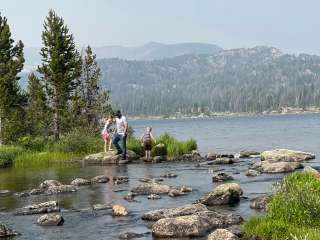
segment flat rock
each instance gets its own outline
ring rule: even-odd
[[[247,158],[256,157],[260,155],[260,152],[249,150],[242,150],[244,151],[240,151],[240,156],[238,157],[243,158]]]
[[[59,212],[60,210],[56,201],[48,201],[50,202],[45,202],[38,204],[36,204],[28,205],[24,207],[17,210],[15,214],[18,215],[27,215],[40,214],[56,212]]]
[[[49,195],[56,194],[72,193],[77,191],[77,188],[73,185],[63,185],[59,186],[53,186],[48,188],[45,193]]]
[[[270,200],[271,196],[272,195],[262,195],[264,196],[260,196],[252,200],[251,205],[250,203],[250,208],[254,209],[259,210],[265,211],[267,208],[267,202]]]
[[[112,209],[112,205],[110,204],[96,204],[92,206],[92,209],[96,211],[103,210]]]
[[[270,161],[264,160],[266,161],[261,161],[256,163],[249,168],[252,169],[262,173],[286,173],[295,171],[295,170],[303,167],[301,163],[299,162],[276,162]]]
[[[20,235],[19,233],[9,228],[5,225],[4,224],[0,224],[0,238],[7,238],[15,236]]]
[[[136,195],[142,195],[159,194],[165,194],[169,193],[170,189],[171,189],[170,186],[165,185],[157,183],[143,183],[132,189],[131,192],[135,194]]]
[[[212,175],[212,182],[221,182],[233,180],[235,179],[231,176],[223,172],[219,172]]]
[[[168,194],[169,197],[177,197],[185,195],[186,193],[181,191],[180,189],[174,189],[174,188],[170,190]]]
[[[97,165],[112,164],[125,163],[129,163],[132,161],[139,159],[139,157],[137,154],[130,150],[128,150],[127,153],[127,161],[121,161],[121,155],[116,155],[114,151],[102,152],[86,156],[84,160],[85,164],[92,165]]]
[[[50,187],[54,187],[63,185],[62,183],[56,180],[46,180],[40,184],[39,187],[41,189],[48,189]]]
[[[112,208],[112,215],[115,216],[124,216],[128,215],[128,211],[124,206],[118,205],[113,205]]]
[[[171,218],[181,216],[190,215],[199,212],[206,211],[207,209],[208,208],[204,205],[199,203],[197,204],[188,204],[180,207],[174,208],[161,209],[150,211],[144,214],[142,217],[143,220],[147,220],[156,221],[163,218]]]
[[[48,214],[42,215],[42,216],[38,218],[37,223],[42,226],[62,226],[64,222],[64,220],[61,214],[58,214],[54,213],[52,214]]]
[[[314,159],[315,158],[315,154],[299,151],[295,151],[287,149],[276,149],[274,150],[261,152],[261,159],[262,161],[279,162],[302,162],[308,160]]]
[[[74,179],[71,183],[71,185],[77,186],[90,185],[91,183],[92,182],[88,180],[83,178],[78,178]]]
[[[208,240],[237,240],[239,239],[238,236],[237,236],[231,232],[226,229],[218,229],[216,230],[208,236]]]
[[[109,177],[103,175],[99,175],[99,176],[94,177],[91,179],[91,183],[105,183],[109,182],[110,178],[109,180]]]
[[[260,172],[256,170],[252,169],[250,169],[246,172],[246,176],[251,177],[255,177],[261,174],[260,173]]]
[[[139,181],[143,183],[158,183],[163,181],[163,179],[159,178],[152,178],[146,177],[148,178],[142,178],[137,181]]]
[[[244,194],[239,184],[235,183],[227,183],[218,186],[211,192],[199,200],[201,204],[202,203],[209,206],[220,205],[230,205],[238,203],[240,201],[240,197]]]
[[[13,193],[9,190],[0,190],[0,197],[4,197],[9,196]]]
[[[183,186],[180,187],[180,191],[185,193],[190,192],[191,192],[194,190],[190,187],[188,187],[183,185]]]
[[[204,157],[208,160],[215,160],[219,158],[234,158],[234,155],[232,154],[227,154],[213,153],[209,153]]]
[[[175,217],[173,218],[164,218],[157,221],[152,227],[152,232],[155,237],[181,237],[179,238],[188,237],[200,237],[205,235],[209,231],[220,228],[226,227],[240,223],[244,220],[238,215],[232,214],[225,214],[219,213],[212,211],[201,211],[203,212],[198,212],[191,215]]]

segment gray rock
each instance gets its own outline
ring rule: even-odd
[[[260,152],[247,150],[243,150],[245,151],[240,151],[240,156],[238,157],[242,158],[245,158],[256,157],[260,155]]]
[[[107,152],[104,152],[93,154],[86,156],[84,160],[85,164],[92,165],[99,165],[110,164],[114,164],[123,163],[121,164],[129,163],[132,161],[139,159],[139,157],[137,154],[130,150],[128,150],[127,153],[127,160],[125,161],[121,161],[121,155],[116,155],[115,152],[111,151]]]
[[[234,155],[232,154],[225,154],[213,153],[209,153],[204,157],[208,160],[215,160],[219,158],[234,158]]]
[[[169,186],[157,183],[143,183],[136,187],[131,190],[135,195],[142,195],[159,194],[168,194],[171,188]]]
[[[115,176],[117,177],[113,177],[113,182],[116,186],[117,185],[125,183],[128,183],[129,181],[129,177],[125,176]]]
[[[156,183],[161,182],[164,180],[160,178],[150,178],[146,177],[148,178],[144,178],[137,180],[144,183]]]
[[[230,205],[238,203],[240,201],[240,197],[244,194],[239,184],[233,183],[227,183],[218,186],[211,192],[199,200],[202,203],[209,206],[220,205]]]
[[[223,172],[220,172],[213,174],[212,179],[213,182],[221,182],[233,180],[235,179],[231,176]]]
[[[266,161],[261,161],[254,164],[249,168],[252,169],[262,173],[284,173],[291,172],[295,171],[295,170],[303,167],[301,163],[299,162],[276,162],[270,161],[264,160]]]
[[[237,240],[239,239],[236,235],[229,231],[225,229],[218,229],[216,230],[208,236],[208,240]]]
[[[77,188],[73,185],[63,185],[59,186],[53,186],[48,188],[45,193],[49,195],[57,194],[72,193],[77,191]]]
[[[44,193],[45,191],[45,190],[40,188],[36,188],[29,191],[30,196],[31,195],[39,195]]]
[[[181,191],[180,189],[171,189],[168,194],[169,197],[176,197],[185,195],[186,193]]]
[[[160,177],[167,178],[175,178],[179,175],[173,173],[169,173],[171,172],[160,175]]]
[[[91,179],[91,183],[105,183],[109,182],[110,179],[106,176],[102,175],[98,176],[97,176]]]
[[[56,212],[59,212],[60,210],[56,201],[48,201],[50,202],[45,202],[38,204],[36,204],[28,205],[24,207],[17,210],[15,214],[18,215],[27,215],[40,214]]]
[[[265,211],[267,208],[267,202],[271,199],[271,195],[262,195],[264,196],[260,196],[252,200],[251,205],[250,203],[250,208],[254,209],[259,210]]]
[[[136,202],[136,200],[134,199],[136,195],[135,193],[131,192],[129,192],[125,197],[124,195],[124,200],[125,200],[129,202]]]
[[[315,154],[300,151],[296,151],[285,149],[276,149],[274,150],[261,152],[261,159],[262,161],[279,162],[302,162],[308,160],[314,159],[315,158]]]
[[[141,238],[145,236],[145,234],[130,232],[125,232],[127,233],[123,233],[119,235],[119,239],[124,240],[134,239],[137,238]]]
[[[96,204],[92,206],[93,210],[97,211],[102,210],[112,209],[112,205],[110,204]]]
[[[64,220],[61,214],[45,214],[38,218],[37,223],[42,226],[62,226],[64,222]]]
[[[153,156],[152,162],[157,163],[158,163],[162,162],[167,161],[167,157],[165,156],[155,156],[154,158]]]
[[[9,196],[13,193],[9,190],[0,190],[0,197],[4,197]]]
[[[222,158],[217,158],[210,163],[213,164],[231,164],[235,163],[235,159],[234,158],[230,158],[224,157]],[[209,163],[208,165],[210,165]]]
[[[194,190],[190,187],[185,186],[181,186],[180,191],[185,193],[190,192],[192,192]]]
[[[204,205],[199,203],[197,204],[189,204],[179,207],[175,208],[161,209],[150,211],[144,214],[142,217],[143,220],[147,220],[156,221],[163,218],[172,218],[180,216],[191,215],[195,213],[200,212],[207,211],[207,207]]]
[[[252,169],[250,169],[246,172],[246,176],[251,177],[255,177],[261,174],[260,173],[260,172],[257,171]]]
[[[7,227],[6,225],[0,224],[0,238],[7,238],[15,236],[20,235],[19,233]]]
[[[50,187],[54,187],[63,185],[63,184],[56,180],[46,180],[40,184],[39,187],[41,189],[48,189]]]
[[[168,238],[173,237],[200,237],[205,235],[209,231],[220,228],[226,227],[237,224],[240,224],[243,220],[239,215],[218,213],[213,211],[201,211],[203,212],[198,212],[191,215],[182,216],[171,218],[164,218],[157,221],[152,227],[152,232],[155,237],[164,237]]]
[[[305,166],[303,170],[305,172],[307,172],[315,175],[319,175],[319,171],[318,171],[315,169],[309,166]]]
[[[90,185],[91,183],[92,182],[86,179],[81,178],[77,178],[75,179],[71,182],[71,185],[77,186]]]
[[[156,200],[161,199],[161,196],[156,194],[150,194],[147,198],[151,200]]]

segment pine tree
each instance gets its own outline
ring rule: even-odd
[[[76,79],[79,77],[81,68],[81,59],[74,42],[73,35],[69,33],[68,27],[64,24],[64,20],[60,17],[52,10],[50,10],[48,15],[44,24],[44,29],[42,36],[43,46],[40,53],[42,57],[42,64],[38,68],[39,73],[42,75],[41,78],[44,83],[49,102],[53,112],[52,122],[53,124],[53,132],[56,139],[58,139],[62,133],[70,130],[69,122],[70,118],[70,101],[75,87]]]
[[[0,144],[12,141],[18,138],[23,131],[22,129],[23,125],[21,122],[21,114],[23,114],[23,104],[25,99],[18,84],[19,79],[18,74],[23,68],[24,63],[23,48],[23,44],[20,40],[14,46],[14,41],[11,37],[11,33],[10,28],[7,22],[7,18],[0,15]]]
[[[28,131],[29,135],[34,136],[47,136],[48,134],[49,124],[50,114],[49,110],[47,106],[46,97],[44,87],[41,83],[40,79],[32,72],[28,77],[28,87],[27,91],[28,101],[28,105],[26,109],[27,115]]]
[[[89,130],[94,130],[98,125],[98,121],[102,116],[111,111],[109,100],[109,92],[105,90],[101,87],[101,70],[98,65],[96,58],[96,56],[89,45],[85,50],[84,56],[82,58],[82,73],[79,79],[78,78],[77,88],[75,92],[74,103],[75,116],[77,116],[77,120],[81,122],[81,125],[85,125]]]

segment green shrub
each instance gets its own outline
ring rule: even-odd
[[[127,149],[132,151],[139,155],[140,156],[144,156],[144,149],[142,145],[141,146],[141,142],[138,139],[131,137],[130,136],[127,140]]]
[[[294,173],[284,178],[284,179],[268,204],[268,210],[265,217],[250,219],[245,225],[245,232],[248,237],[255,235],[260,237],[263,239],[277,240],[294,239],[294,235],[298,239],[303,239],[308,234],[308,240],[320,239],[320,187],[320,180],[310,173],[302,172],[304,173]]]
[[[5,167],[13,164],[16,157],[22,153],[23,153],[24,149],[20,147],[14,146],[0,146],[0,168],[3,167]]]
[[[191,153],[192,150],[196,150],[197,148],[197,144],[195,140],[193,139],[191,139],[187,141],[179,141],[174,138],[167,133],[165,133],[159,137],[158,142],[164,144],[167,148],[167,153],[169,157],[176,157],[180,156],[184,154]]]
[[[164,145],[166,144],[160,143],[156,145],[152,148],[152,149],[151,153],[152,157],[159,156],[167,156],[168,152],[167,151],[167,147]]]
[[[36,151],[43,151],[46,147],[48,145],[54,141],[52,139],[48,139],[41,137],[40,137],[25,136],[18,139],[18,145],[19,145],[23,147],[27,150]]]

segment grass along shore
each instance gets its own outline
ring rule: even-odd
[[[261,217],[254,217],[245,222],[244,229],[247,238],[254,236],[262,240],[320,240],[320,181],[319,176],[313,173],[303,172],[298,172],[287,176],[276,189],[276,191],[267,205],[267,211],[265,216]]]
[[[90,136],[77,132],[65,136],[56,142],[51,139],[25,137],[20,139],[17,144],[8,146],[0,146],[0,168],[12,166],[19,167],[42,166],[46,166],[50,164],[63,163],[74,160],[81,160],[87,155],[103,151],[103,142],[100,136]],[[174,158],[197,149],[197,142],[193,139],[185,141],[179,141],[168,134],[162,134],[157,139],[157,143],[163,144],[164,148],[162,148],[160,154],[169,156],[167,158]],[[133,151],[140,156],[144,156],[144,150],[139,139],[135,138],[133,135],[127,138],[127,149]]]

